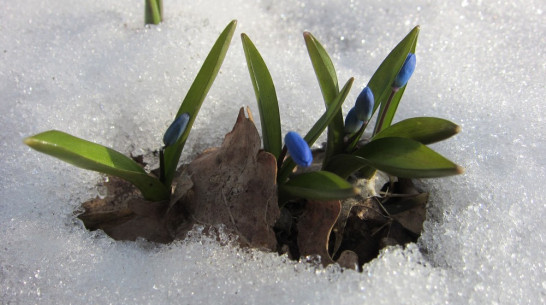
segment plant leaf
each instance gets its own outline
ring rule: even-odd
[[[350,78],[337,96],[324,113],[304,137],[309,146],[312,146],[326,128],[335,117],[337,114],[337,112],[340,108],[349,92],[351,87],[354,80],[353,78]],[[279,172],[277,181],[280,183],[285,181],[288,177],[296,165],[290,157],[284,161],[282,166]]]
[[[145,0],[145,24],[153,24],[157,25],[158,24],[162,21],[163,9],[163,5],[162,0]]]
[[[356,189],[348,182],[342,178],[332,173],[324,171],[318,171],[314,172],[309,172],[301,174],[292,178],[286,183],[282,185],[279,185],[280,190],[292,196],[302,198],[314,200],[335,200],[348,198],[356,195],[360,192]]]
[[[373,141],[367,144],[352,154],[341,154],[333,156],[325,169],[334,173],[343,178],[347,178],[353,173],[358,170],[365,167],[370,167],[381,170],[395,176],[411,178],[423,178],[440,177],[459,174],[463,173],[463,169],[426,146],[410,138],[390,137],[385,137]]]
[[[78,138],[63,132],[55,130],[50,130],[24,139],[25,144],[38,151],[52,156],[79,167],[119,177],[133,183],[142,193],[145,198],[152,201],[161,201],[169,198],[170,194],[170,187],[167,187],[157,179],[147,174],[136,162],[124,155],[110,148]]]
[[[428,147],[414,140],[408,138],[394,137],[387,137],[372,141],[356,151],[354,155],[365,159],[371,166],[395,176],[407,178],[425,178],[440,177],[459,174],[463,173],[463,169]]]
[[[368,85],[372,90],[376,98],[374,107],[374,111],[380,104],[381,106],[378,116],[381,117],[383,111],[387,100],[392,91],[391,86],[393,81],[403,65],[407,57],[408,53],[415,53],[416,45],[419,33],[419,26],[415,26],[410,32],[389,54],[385,59],[369,81]],[[376,123],[374,135],[384,128],[390,126],[400,100],[405,90],[406,86],[404,86],[393,97],[384,119],[383,126],[378,126],[379,120]]]
[[[460,126],[457,125],[447,120],[433,117],[416,117],[414,118],[406,119],[386,128],[374,136],[371,140],[388,137],[401,137],[413,139],[426,145],[429,144],[444,140],[460,132]]]
[[[326,266],[334,263],[328,251],[329,245],[329,240],[332,229],[340,213],[341,205],[339,200],[323,201],[313,201],[311,200],[306,202],[305,207],[297,222],[297,243],[299,252],[301,257],[312,255],[318,255],[323,266]]]
[[[273,154],[278,159],[282,149],[282,140],[278,102],[274,85],[269,71],[261,55],[255,46],[246,34],[242,34],[241,37],[251,80],[253,85],[258,105],[261,122],[264,150]]]
[[[173,145],[167,147],[164,152],[165,166],[165,184],[170,185],[177,167],[179,159],[188,136],[201,106],[218,72],[227,52],[231,39],[234,33],[237,21],[233,19],[220,35],[209,53],[181,105],[175,117],[179,117],[182,113],[187,113],[191,116],[185,131],[178,141]]]
[[[327,108],[333,103],[339,92],[338,80],[334,66],[327,52],[318,40],[309,32],[304,32],[304,37],[309,55]],[[344,134],[344,125],[342,111],[340,108],[328,126],[328,136],[326,148],[325,161],[329,160],[331,156],[341,153],[344,149],[344,144],[343,140]]]

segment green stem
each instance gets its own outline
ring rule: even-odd
[[[399,89],[392,88],[391,94],[390,95],[387,101],[379,119],[379,121],[377,125],[377,129],[375,130],[374,131],[373,135],[375,135],[381,131],[383,127],[384,120],[385,118],[391,102],[395,94],[398,90]]]

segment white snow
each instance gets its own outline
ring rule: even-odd
[[[0,304],[457,304],[543,304],[546,298],[545,201],[543,185],[546,178],[544,83],[546,75],[544,5],[542,0],[512,1],[396,1],[392,0],[348,1],[335,0],[313,1],[165,1],[165,22],[159,26],[143,27],[143,1],[112,1],[22,0],[5,3],[0,11],[0,155],[2,159],[0,191]],[[73,214],[79,203],[96,195],[101,175],[73,167],[23,146],[23,137],[54,128],[112,147],[124,153],[144,153],[158,148],[165,131],[214,40],[232,18],[240,22],[223,66],[195,124],[184,155],[185,161],[207,147],[218,145],[235,121],[238,108],[247,104],[258,113],[238,34],[247,33],[262,53],[270,69],[277,88],[284,131],[306,132],[323,111],[323,102],[306,52],[301,32],[310,30],[330,51],[342,85],[351,75],[357,79],[344,109],[348,109],[383,58],[414,25],[422,25],[417,52],[417,66],[395,120],[424,115],[447,118],[463,126],[462,134],[433,147],[467,169],[465,175],[425,181],[432,195],[423,234],[417,244],[387,249],[360,273],[332,267],[323,270],[305,262],[291,262],[285,257],[223,245],[200,235],[198,230],[190,240],[159,246],[143,242],[116,242],[99,232],[87,232]]]

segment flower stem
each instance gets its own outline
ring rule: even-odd
[[[381,131],[383,127],[384,120],[385,118],[391,102],[395,94],[398,90],[397,88],[392,88],[391,94],[390,95],[384,107],[378,122],[377,127],[374,131],[373,135],[375,135]]]

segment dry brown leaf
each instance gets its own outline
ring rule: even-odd
[[[277,201],[276,182],[276,158],[271,154],[260,150],[261,140],[253,122],[245,117],[244,110],[241,108],[237,121],[232,131],[226,135],[224,142],[220,148],[206,152],[194,160],[188,165],[186,173],[191,179],[193,186],[189,195],[182,197],[179,203],[188,214],[188,218],[196,224],[214,225],[223,224],[226,228],[239,236],[242,243],[247,246],[276,250],[277,242],[272,228],[280,214]]]
[[[341,205],[340,201],[308,201],[305,206],[305,210],[298,220],[297,227],[298,231],[297,242],[301,256],[318,255],[321,257],[321,263],[325,266],[334,263],[328,252],[328,244],[331,231],[341,211]]]
[[[405,228],[415,234],[420,235],[423,227],[423,223],[426,218],[426,204],[428,200],[428,193],[422,193],[412,197],[407,198],[396,204],[406,206],[406,209],[401,212],[395,214],[391,214],[391,217],[397,221]]]

